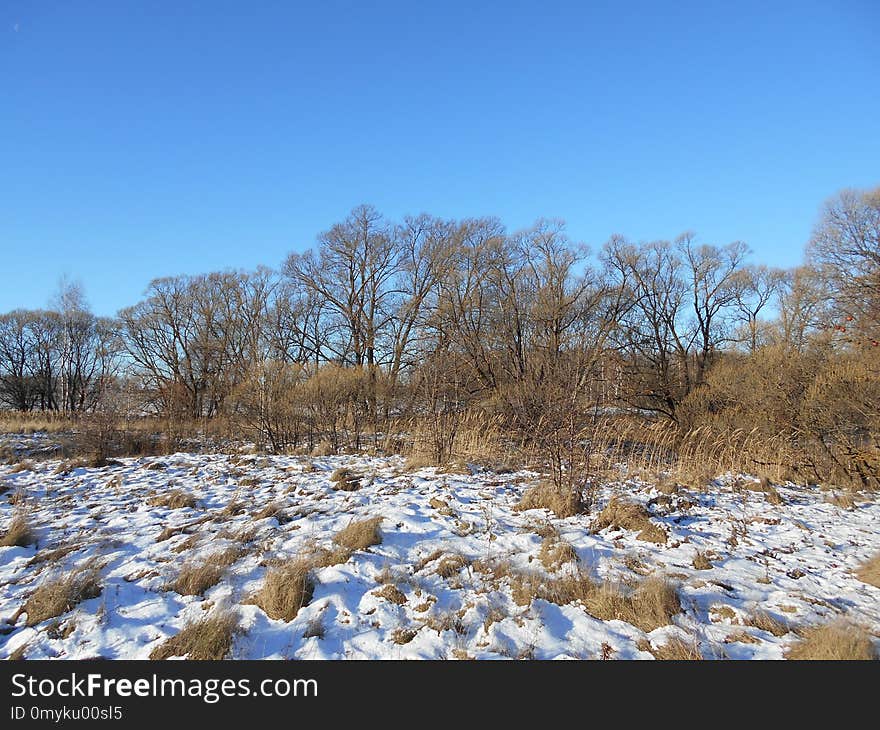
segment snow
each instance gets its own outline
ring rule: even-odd
[[[120,459],[117,465],[59,473],[57,459],[34,463],[33,469],[12,473],[12,466],[0,466],[0,482],[12,488],[0,500],[0,535],[6,530],[16,509],[6,497],[23,491],[39,543],[26,547],[0,547],[0,659],[23,649],[27,659],[147,658],[153,649],[193,620],[221,611],[235,612],[241,629],[234,639],[232,659],[516,658],[557,659],[651,659],[644,642],[659,646],[675,635],[698,646],[705,658],[780,659],[797,634],[779,636],[744,624],[744,618],[761,610],[796,627],[820,623],[839,615],[880,632],[880,590],[858,580],[853,571],[880,549],[880,503],[864,494],[852,511],[825,502],[826,492],[816,487],[779,486],[782,505],[770,505],[761,492],[733,488],[742,475],[721,475],[705,492],[685,491],[677,494],[679,509],[653,511],[652,519],[670,534],[665,546],[638,540],[635,532],[607,529],[591,535],[592,513],[559,520],[544,510],[514,511],[523,491],[539,478],[534,472],[446,474],[431,467],[408,473],[403,458],[353,455],[322,457],[177,453],[170,456]],[[549,521],[576,550],[582,569],[595,578],[627,582],[641,578],[626,565],[641,561],[647,571],[668,576],[678,584],[684,610],[672,622],[647,634],[626,622],[596,620],[579,604],[557,605],[538,598],[526,607],[514,602],[509,585],[470,564],[446,578],[436,573],[437,561],[419,564],[436,551],[462,555],[470,561],[507,561],[521,571],[545,571],[537,557],[542,538],[534,531]],[[315,595],[290,623],[272,619],[246,599],[258,591],[270,565],[331,544],[332,535],[353,520],[381,515],[383,543],[355,553],[347,562],[315,570]],[[27,628],[24,613],[8,624],[42,580],[99,562],[104,592],[61,616]],[[203,596],[182,596],[167,587],[182,566],[239,543],[246,551]],[[661,495],[649,484],[631,478],[601,486],[597,508],[618,492],[644,504]],[[196,507],[173,509],[148,504],[149,498],[173,488],[193,494]],[[341,466],[365,475],[358,492],[333,491],[330,474]],[[406,595],[402,606],[375,593],[389,581]],[[289,521],[254,517],[264,506],[279,503]],[[32,559],[61,546],[75,546],[67,555],[41,563]],[[713,568],[699,571],[691,565],[697,550],[710,555]],[[227,518],[218,514],[235,499],[245,510]],[[167,540],[157,541],[164,528],[190,526]],[[236,543],[236,532],[253,528],[251,540]],[[744,631],[755,643],[729,640]],[[395,643],[406,630],[408,643]],[[450,510],[435,507],[442,499]]]

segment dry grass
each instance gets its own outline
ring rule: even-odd
[[[873,660],[878,658],[871,636],[864,627],[838,620],[827,624],[807,629],[802,632],[802,639],[793,645],[786,653],[786,658],[794,660]]]
[[[363,550],[371,546],[381,544],[382,538],[378,528],[382,521],[383,517],[375,517],[352,522],[346,527],[334,535],[333,542],[352,551]]]
[[[571,544],[555,536],[547,536],[542,542],[538,557],[543,566],[548,570],[553,571],[558,570],[566,564],[579,562],[577,553]]]
[[[744,624],[770,633],[776,637],[782,637],[789,633],[791,629],[787,623],[778,619],[765,611],[761,610],[744,619]]]
[[[32,544],[37,540],[31,528],[28,518],[24,512],[18,512],[13,517],[10,523],[9,527],[0,539],[0,547],[18,546],[23,547]]]
[[[301,608],[310,602],[314,589],[314,584],[310,571],[311,564],[305,560],[299,560],[269,572],[260,591],[250,601],[261,608],[269,618],[288,622],[294,619]]]
[[[162,660],[174,657],[184,657],[191,660],[222,660],[227,656],[231,648],[233,635],[237,629],[234,616],[224,614],[215,617],[211,617],[189,624],[176,635],[167,640],[153,650],[150,655],[150,660]]]
[[[696,642],[688,642],[677,636],[673,636],[664,644],[656,647],[649,643],[643,645],[645,650],[649,651],[657,660],[674,661],[698,661],[704,659]]]
[[[361,486],[361,476],[345,468],[337,468],[331,475],[330,479],[334,490],[343,491],[357,491]]]
[[[71,610],[82,601],[100,596],[102,589],[97,571],[86,569],[64,576],[46,579],[27,600],[21,611],[27,614],[26,626],[34,626],[50,618],[57,617]]]
[[[859,567],[856,573],[858,579],[875,587],[880,588],[880,553],[879,552]]]
[[[407,603],[406,595],[398,588],[393,584],[389,583],[386,584],[380,589],[373,591],[373,595],[383,598],[398,605],[403,605]]]
[[[671,623],[672,617],[682,610],[677,590],[668,580],[660,577],[649,577],[637,585],[634,590],[627,590],[618,583],[606,582],[590,594],[585,602],[587,610],[591,615],[602,620],[620,620],[629,623],[646,632]]]
[[[534,509],[546,509],[552,512],[557,518],[566,518],[585,512],[585,505],[580,491],[559,489],[551,481],[543,481],[526,490],[518,504],[514,507],[514,511],[522,511]]]
[[[440,559],[435,568],[435,573],[443,578],[448,579],[456,575],[465,567],[470,565],[471,561],[463,555],[457,554],[448,554]]]
[[[833,493],[825,497],[825,501],[843,510],[852,510],[856,508],[856,503],[852,494],[848,492],[831,492]]]
[[[29,459],[23,459],[17,463],[12,466],[10,473],[14,474],[33,470],[35,465],[33,461]]]
[[[660,544],[664,544],[667,538],[666,533],[662,528],[650,521],[650,515],[644,506],[620,496],[614,496],[594,521],[591,527],[591,532],[596,533],[606,528],[631,530],[637,532],[637,539]]]
[[[169,509],[194,508],[196,505],[196,499],[190,494],[181,490],[175,489],[163,494],[154,496],[148,499],[147,503],[151,506],[165,507]]]
[[[199,596],[219,582],[223,573],[222,567],[207,561],[200,564],[185,564],[174,581],[166,587],[182,595]]]

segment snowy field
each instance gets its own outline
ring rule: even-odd
[[[0,465],[0,535],[6,534],[16,514],[26,514],[37,543],[0,548],[0,657],[144,659],[188,624],[210,616],[231,616],[236,626],[227,656],[234,659],[575,658],[649,659],[676,638],[706,658],[777,659],[799,638],[795,630],[843,615],[877,635],[880,630],[880,589],[860,581],[853,572],[880,549],[880,508],[876,497],[861,496],[850,510],[828,502],[828,490],[777,485],[779,500],[752,489],[746,477],[721,476],[703,490],[681,488],[668,495],[637,479],[604,485],[591,512],[559,520],[543,509],[514,510],[525,490],[539,479],[534,473],[444,473],[431,468],[408,471],[402,458],[178,454],[172,456],[122,459],[106,468],[65,468],[60,460],[38,461],[19,471]],[[640,627],[602,613],[560,589],[568,578],[616,587],[625,595],[652,576],[663,576],[676,587],[681,607],[666,625]],[[270,617],[254,602],[268,573],[300,560],[311,561],[312,596],[291,620]],[[58,614],[35,623],[23,607],[41,584],[89,573],[97,586]],[[607,527],[593,531],[595,518],[613,495],[625,495],[649,510],[654,542],[635,530]],[[343,551],[333,537],[351,523],[377,517],[380,543]],[[213,564],[215,582],[191,596],[178,580],[182,569]],[[330,478],[338,468],[349,468],[348,492]]]

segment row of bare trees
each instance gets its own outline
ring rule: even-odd
[[[393,222],[364,205],[322,234],[313,249],[290,255],[278,272],[265,268],[153,280],[141,301],[110,320],[91,315],[77,287],[64,287],[50,311],[15,311],[0,317],[0,402],[8,408],[79,413],[94,408],[108,382],[124,379],[140,392],[139,411],[181,420],[227,416],[271,449],[324,440],[337,449],[343,440],[386,433],[408,416],[430,422],[436,459],[449,452],[461,414],[476,408],[500,417],[513,433],[538,445],[561,472],[584,418],[615,411],[694,424],[694,404],[714,386],[710,375],[721,360],[753,360],[771,348],[795,359],[813,353],[870,353],[876,357],[880,324],[880,191],[845,191],[826,205],[802,267],[785,271],[751,263],[745,244],[707,245],[687,233],[676,240],[636,243],[615,235],[594,256],[569,238],[561,221],[541,220],[527,230],[509,233],[496,218],[446,220],[424,215]]]

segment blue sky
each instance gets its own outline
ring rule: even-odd
[[[785,266],[797,264],[822,201],[840,188],[880,185],[880,5],[873,0],[814,2],[533,3],[413,2],[157,2],[2,0],[0,18],[0,310],[45,306],[62,275],[81,280],[95,311],[106,315],[138,300],[152,277],[280,263],[289,251],[310,247],[316,235],[360,203],[371,202],[391,218],[424,211],[447,217],[497,215],[513,230],[542,216],[564,218],[573,237],[597,248],[615,232],[643,241],[694,230],[705,242],[747,241],[759,261]]]

